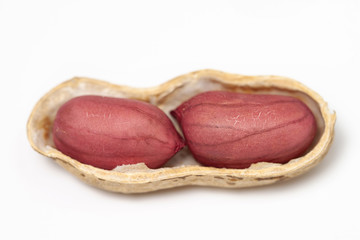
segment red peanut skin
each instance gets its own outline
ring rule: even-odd
[[[85,164],[88,164],[100,168],[110,170],[120,165],[129,164],[144,163],[150,168],[158,168],[168,161],[172,156],[184,146],[183,140],[175,129],[170,119],[157,107],[147,103],[135,100],[127,99],[93,96],[90,95],[73,98],[60,107],[55,118],[53,126],[53,138],[56,148],[65,154]]]
[[[247,168],[253,163],[262,162],[285,163],[292,159],[300,156],[309,148],[316,134],[316,121],[310,109],[301,101],[293,97],[274,95],[267,95],[245,94],[222,91],[210,91],[198,95],[183,103],[171,113],[177,120],[181,126],[186,141],[189,148],[196,160],[204,165],[222,168]]]

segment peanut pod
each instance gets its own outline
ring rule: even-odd
[[[247,76],[235,74],[231,74],[213,70],[201,70],[177,77],[157,87],[142,89],[120,86],[97,80],[85,78],[74,78],[55,87],[42,97],[35,106],[29,118],[27,125],[28,140],[33,148],[40,153],[54,159],[60,165],[86,183],[108,191],[130,193],[146,192],[187,185],[197,185],[233,188],[238,188],[270,184],[297,176],[306,172],[320,162],[328,151],[333,139],[336,114],[329,110],[326,102],[317,93],[296,81],[285,77],[273,76]],[[240,93],[259,94],[274,94],[295,97],[302,100],[311,109],[316,121],[316,132],[314,140],[305,155],[295,158],[284,164],[261,162],[255,163],[245,169],[219,168],[200,166],[195,160],[186,147],[161,168],[155,169],[150,169],[143,163],[122,166],[112,170],[105,170],[82,163],[62,153],[56,149],[52,138],[52,128],[57,110],[67,101],[75,97],[83,95],[99,95],[103,96],[136,99],[156,105],[167,114],[187,100],[202,92],[219,90]]]

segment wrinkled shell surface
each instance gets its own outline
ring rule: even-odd
[[[332,142],[336,115],[328,109],[327,103],[315,92],[298,82],[288,78],[276,76],[246,76],[235,74],[231,74],[213,70],[202,70],[180,76],[157,87],[142,89],[120,86],[97,80],[85,78],[74,78],[57,86],[40,99],[34,108],[29,118],[27,126],[27,133],[30,144],[35,150],[44,155],[53,158],[60,165],[83,181],[96,187],[109,191],[127,193],[140,193],[187,185],[198,185],[233,188],[237,188],[264,185],[273,183],[300,175],[315,166],[326,155]],[[56,112],[62,104],[74,97],[84,95],[95,95],[130,98],[149,102],[158,106],[167,114],[185,101],[202,92],[213,90],[223,90],[237,92],[259,94],[276,94],[296,97],[306,103],[312,111],[316,119],[317,125],[317,132],[313,143],[309,151],[303,156],[292,160],[285,164],[265,163],[261,162],[252,165],[246,169],[234,169],[218,168],[199,166],[186,148],[177,153],[164,167],[157,169],[149,169],[143,164],[125,165],[112,170],[104,170],[81,163],[63,154],[54,148],[51,131]]]

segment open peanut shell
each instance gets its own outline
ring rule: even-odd
[[[307,171],[316,165],[326,155],[333,140],[336,115],[328,109],[327,103],[315,92],[298,82],[288,78],[276,76],[246,76],[235,74],[231,74],[213,70],[201,70],[177,77],[157,87],[141,89],[115,85],[107,82],[86,78],[77,77],[62,83],[54,88],[39,100],[32,112],[27,123],[27,133],[30,144],[37,152],[54,159],[61,166],[86,183],[108,191],[127,193],[138,193],[189,185],[198,185],[231,188],[240,188],[270,184],[297,176]],[[185,101],[199,93],[211,90],[222,90],[258,94],[273,94],[288,95],[299,98],[308,105],[314,114],[317,122],[317,134],[311,147],[303,156],[292,160],[285,164],[279,164],[259,162],[246,169],[233,169],[206,167],[199,164],[194,160],[187,148],[185,148],[175,155],[164,167],[157,169],[148,169],[145,164],[141,164],[120,166],[110,171],[97,168],[79,162],[63,154],[54,147],[51,130],[53,121],[59,107],[73,97],[87,94],[136,99],[152,103],[162,109],[167,114]],[[179,129],[174,120],[175,126]]]

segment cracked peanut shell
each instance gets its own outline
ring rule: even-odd
[[[177,77],[159,86],[144,89],[121,86],[98,80],[77,77],[62,83],[51,90],[41,98],[35,106],[28,120],[27,127],[28,140],[33,148],[38,152],[55,160],[58,164],[83,181],[93,186],[109,191],[127,193],[136,193],[147,192],[188,185],[198,185],[231,188],[240,188],[270,184],[297,176],[306,172],[320,162],[328,151],[333,139],[336,114],[328,109],[327,104],[320,95],[297,81],[285,77],[275,76],[247,76],[222,72],[214,70],[201,70]],[[180,151],[164,166],[158,169],[148,169],[145,164],[124,165],[111,170],[105,170],[81,163],[63,154],[55,148],[52,139],[52,126],[57,111],[62,104],[74,97],[85,95],[95,95],[135,99],[148,102],[157,106],[167,114],[185,101],[202,92],[216,90],[256,94],[275,94],[295,97],[303,101],[312,111],[316,120],[316,134],[313,143],[305,154],[284,164],[260,162],[253,164],[248,168],[244,169],[218,168],[202,166],[194,160],[187,148]]]

